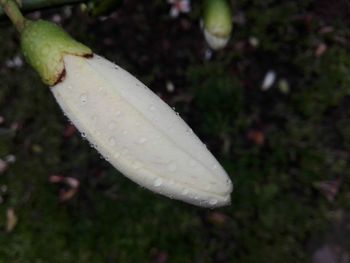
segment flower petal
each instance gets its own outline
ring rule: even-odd
[[[66,73],[65,80],[51,88],[53,93],[63,110],[79,130],[102,155],[114,166],[130,179],[147,188],[158,193],[193,204],[211,207],[224,205],[230,203],[230,194],[232,190],[232,183],[224,170],[189,127],[174,111],[155,94],[129,73],[105,59],[96,55],[91,58],[85,58],[66,54],[64,58]]]
[[[218,50],[224,48],[227,44],[230,38],[231,37],[223,37],[215,35],[208,31],[209,30],[204,29],[204,35],[207,42],[210,47],[214,50]]]

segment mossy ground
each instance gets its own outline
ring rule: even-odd
[[[215,53],[210,60],[205,59],[206,47],[199,25],[199,1],[192,3],[193,12],[175,19],[169,17],[169,5],[160,1],[129,1],[116,13],[105,20],[92,18],[73,7],[73,16],[67,16],[67,9],[48,10],[41,14],[47,18],[60,13],[63,26],[76,38],[92,47],[96,52],[116,62],[138,77],[178,111],[222,163],[235,183],[231,206],[215,210],[201,209],[159,196],[139,187],[122,176],[96,153],[78,133],[67,132],[68,120],[64,117],[49,91],[29,66],[9,67],[5,62],[19,54],[18,39],[13,29],[3,20],[0,25],[0,114],[5,120],[0,127],[0,159],[12,154],[17,158],[0,177],[0,197],[0,262],[273,262],[309,262],[315,250],[324,245],[336,245],[344,255],[349,249],[348,231],[350,200],[349,168],[350,142],[350,59],[349,48],[350,36],[347,1],[338,1],[330,6],[324,1],[235,1],[235,24],[231,42],[225,50]],[[77,178],[80,182],[79,192],[67,202],[59,202],[59,192],[67,186],[49,183],[49,177],[54,174]],[[261,83],[268,70],[276,71],[277,82],[267,91],[261,91]],[[12,232],[5,231],[8,220],[5,212],[13,208],[18,221]],[[339,182],[334,199],[329,201],[319,185],[328,185],[328,198],[332,192],[327,181]],[[282,88],[278,83],[282,79],[288,82],[289,89]],[[176,89],[170,93],[166,88],[168,82],[172,82]]]

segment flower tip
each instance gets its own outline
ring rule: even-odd
[[[166,196],[183,201],[187,203],[202,207],[213,208],[231,205],[231,193],[219,194],[209,192],[201,191],[195,188],[185,187],[176,187],[173,189],[169,189],[171,188],[165,186],[163,190]]]
[[[227,0],[208,0],[204,2],[203,23],[204,32],[205,38],[209,46],[213,49],[218,50],[225,47],[229,41],[232,30],[232,12],[230,4]]]
[[[231,195],[233,188],[232,182],[227,176],[223,177],[214,175],[215,180],[209,180],[207,181],[205,177],[201,178],[202,182],[206,187],[201,189],[198,185],[198,181],[189,179],[184,183],[176,183],[171,180],[163,180],[158,178],[154,180],[154,184],[148,187],[153,191],[160,193],[171,198],[183,201],[197,206],[210,208],[214,208],[218,207],[227,206],[231,204]]]
[[[221,37],[214,34],[213,34],[205,29],[204,30],[204,34],[206,41],[211,49],[215,50],[219,50],[225,47],[227,44],[230,38],[231,37]]]

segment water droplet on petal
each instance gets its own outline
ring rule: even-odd
[[[122,133],[124,135],[126,135],[128,132],[125,130],[123,130]]]
[[[183,195],[187,195],[189,193],[188,189],[184,188],[182,191],[182,193]]]
[[[114,137],[110,137],[112,138],[109,138],[109,142],[110,146],[115,146],[116,142],[115,138]]]
[[[87,103],[88,97],[86,93],[82,93],[84,94],[81,94],[80,99],[81,104],[84,105]]]
[[[116,111],[115,114],[116,117],[119,117],[121,115],[121,111]]]
[[[161,186],[162,184],[162,179],[161,178],[157,178],[154,182],[154,186],[157,187]]]
[[[139,144],[144,144],[147,140],[145,137],[141,137],[138,141]]]
[[[174,163],[170,163],[168,166],[168,170],[171,172],[175,172],[177,168],[176,164]]]
[[[128,148],[124,147],[122,151],[123,156],[124,155],[128,154],[129,151]]]
[[[115,129],[117,127],[117,123],[113,121],[108,124],[108,128],[111,130]]]
[[[155,111],[155,109],[156,109],[154,105],[150,105],[149,108],[150,111]]]
[[[119,158],[121,154],[119,152],[115,152],[113,155],[114,158],[117,159]]]
[[[137,170],[141,168],[143,164],[142,163],[142,162],[136,160],[136,161],[133,162],[132,165],[135,170]]]
[[[196,161],[192,159],[190,159],[189,162],[189,166],[191,167],[195,167],[196,165]]]
[[[210,205],[216,205],[218,201],[215,199],[211,199],[209,202]]]
[[[192,134],[193,134],[193,130],[191,128],[187,128],[186,131],[187,133]]]
[[[214,164],[212,167],[212,170],[217,170],[218,169],[218,165]]]
[[[95,122],[99,119],[98,118],[96,115],[92,115],[94,116],[91,116],[91,120],[94,122]]]

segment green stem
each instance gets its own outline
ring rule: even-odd
[[[3,8],[6,14],[10,19],[18,31],[21,32],[23,29],[26,21],[21,12],[19,9],[18,5],[12,0],[0,0],[0,4]]]
[[[83,2],[86,2],[86,0],[22,0],[21,3],[21,10],[26,11],[30,11],[48,8],[53,7],[61,6],[66,5],[75,4]],[[3,15],[4,11],[0,6],[0,17]]]

